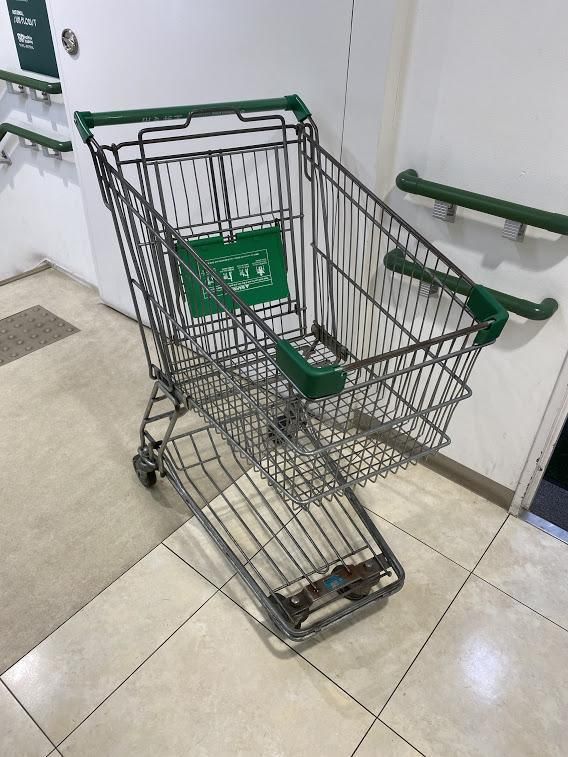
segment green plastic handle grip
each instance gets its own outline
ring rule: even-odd
[[[0,125],[0,141],[9,133],[29,140],[32,142],[59,152],[69,152],[73,150],[71,141],[61,141],[17,125],[5,122]]]
[[[90,129],[100,126],[115,125],[177,119],[185,119],[191,114],[219,115],[236,111],[250,113],[277,110],[292,111],[300,122],[312,115],[302,99],[296,94],[281,97],[261,99],[165,107],[101,112],[76,111],[74,115],[75,124],[84,142],[94,137]]]
[[[53,95],[62,93],[61,84],[59,81],[50,82],[21,74],[4,70],[0,70],[0,80],[2,80],[30,88]]]
[[[419,178],[418,173],[411,168],[399,173],[396,179],[396,184],[399,189],[405,192],[422,196],[478,211],[484,213],[546,230],[563,235],[568,235],[568,216],[543,210],[472,192]]]
[[[339,365],[318,366],[312,366],[307,361],[289,341],[280,339],[276,347],[276,363],[279,370],[289,378],[306,398],[317,399],[338,394],[344,389],[347,375],[345,370]]]
[[[457,277],[437,272],[432,269],[426,268],[407,259],[402,250],[397,248],[385,254],[384,263],[389,270],[429,283],[436,279],[452,291],[465,296],[470,296],[471,288],[466,281]],[[486,289],[506,310],[531,320],[547,320],[558,310],[558,302],[551,298],[546,298],[539,303],[535,303],[491,288]]]

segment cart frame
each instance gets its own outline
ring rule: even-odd
[[[472,282],[320,146],[317,129],[302,99],[294,95],[283,98],[135,111],[75,114],[76,125],[91,152],[104,203],[111,211],[154,388],[141,423],[139,449],[132,463],[143,486],[153,486],[158,473],[169,481],[280,630],[291,638],[302,638],[403,587],[404,571],[352,487],[405,466],[450,444],[446,430],[457,403],[471,394],[467,381],[481,347],[495,340],[508,316],[486,290]],[[248,302],[200,252],[204,241],[222,246],[237,243],[248,230],[264,229],[282,241],[288,290],[274,299]],[[181,119],[182,123],[143,127],[135,140],[100,147],[90,131],[95,126]],[[386,250],[392,246],[418,268],[410,285],[392,274],[380,274],[372,253]],[[252,494],[239,496],[255,526],[251,526],[226,495],[228,468],[224,455],[230,455]],[[215,483],[221,472],[226,480],[213,503],[206,502],[189,473],[197,466]],[[196,117],[235,118],[238,126],[189,133]],[[195,431],[179,430],[189,408],[201,414],[207,425]],[[419,300],[425,284],[442,294],[430,310]],[[467,295],[459,296],[443,284],[448,273],[459,278]],[[232,529],[237,522],[255,548],[244,550]],[[271,491],[264,494],[250,467],[270,482]],[[297,117],[295,125],[271,111],[289,111]],[[155,413],[154,405],[166,400],[169,410]],[[190,299],[190,287],[200,294],[198,305]],[[222,145],[203,147],[203,141],[216,139]],[[197,139],[191,153],[181,148]],[[158,438],[154,424],[165,425]]]

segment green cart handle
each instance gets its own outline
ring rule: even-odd
[[[282,97],[214,103],[128,110],[122,110],[102,112],[76,111],[74,115],[75,124],[84,143],[93,138],[91,129],[99,126],[116,125],[178,119],[186,119],[190,115],[206,114],[210,115],[214,114],[219,115],[236,111],[250,113],[277,110],[292,111],[300,123],[312,115],[299,95],[293,94]]]
[[[424,267],[407,259],[402,250],[396,248],[386,254],[384,260],[385,267],[391,270],[427,283],[438,281],[455,293],[467,296],[471,295],[472,287],[465,280]],[[507,310],[530,320],[547,320],[558,310],[558,302],[551,298],[545,298],[539,303],[532,302],[497,290],[487,288],[488,292]]]

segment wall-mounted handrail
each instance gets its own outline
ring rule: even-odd
[[[448,274],[444,274],[433,269],[427,268],[408,259],[400,248],[395,248],[386,254],[384,258],[385,267],[390,270],[413,278],[421,283],[429,284],[439,282],[451,290],[461,295],[468,296],[472,287],[465,280]],[[509,311],[531,320],[545,320],[551,317],[558,308],[558,302],[551,298],[546,298],[540,303],[535,303],[512,295],[488,288],[489,292]]]
[[[53,150],[57,157],[60,157],[60,153],[73,151],[72,142],[68,140],[64,141],[39,133],[18,125],[7,122],[0,123],[0,143],[7,134],[12,134],[48,149]],[[11,164],[11,160],[2,149],[0,162],[3,163]]]
[[[46,81],[22,74],[4,70],[0,70],[0,79],[8,82],[33,89],[37,91],[44,92],[50,95],[61,94],[62,90],[60,81]]]
[[[396,184],[399,189],[405,192],[431,198],[450,205],[469,208],[480,212],[516,222],[520,224],[533,226],[563,235],[568,235],[568,215],[558,214],[457,188],[419,178],[418,173],[411,168],[399,173],[396,179]]]

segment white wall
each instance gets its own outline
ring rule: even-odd
[[[80,53],[74,59],[64,55],[60,61],[60,73],[64,81],[69,118],[74,110],[105,110],[276,96],[299,92],[315,114],[323,142],[336,153],[340,150],[343,127],[352,6],[351,0],[289,0],[285,3],[250,0],[229,3],[225,0],[172,0],[165,14],[163,4],[137,0],[99,0],[95,3],[78,3],[74,0],[51,0],[52,22],[56,35],[66,26],[73,28],[79,37]],[[125,282],[110,215],[103,206],[88,151],[75,133],[73,137],[102,299],[122,311],[132,313],[130,295]],[[366,102],[377,100],[388,57],[391,30],[389,24],[396,0],[355,0],[358,14],[357,36],[363,32],[366,19],[374,21],[374,47],[367,49],[368,67],[373,67],[379,87]],[[364,135],[346,124],[346,141],[356,153],[363,143],[376,155],[376,134],[367,127]],[[351,109],[365,119],[361,87],[368,88],[361,77],[354,78],[353,92],[357,104]],[[116,28],[129,30],[123,44],[109,44],[109,34]],[[102,141],[112,141],[125,131],[107,128],[98,132]]]
[[[407,24],[398,30],[406,55],[399,58],[389,87],[398,94],[391,100],[400,104],[399,120],[394,122],[378,162],[377,187],[393,187],[396,172],[413,167],[425,178],[557,212],[568,212],[568,180],[565,125],[568,106],[563,95],[568,86],[568,48],[565,41],[568,7],[552,0],[533,3],[528,0],[478,0],[474,3],[420,0],[401,4],[410,8]],[[454,225],[431,218],[432,202],[403,194],[395,188],[388,193],[388,202],[476,281],[536,302],[549,295],[559,301],[560,309],[549,322],[530,322],[513,315],[498,343],[482,352],[471,380],[474,396],[457,410],[449,431],[454,443],[447,451],[450,457],[514,490],[566,353],[568,278],[568,240],[530,227],[522,244],[501,239],[501,222],[488,216],[460,210]]]
[[[8,134],[1,146],[12,158],[12,166],[0,165],[0,279],[22,272],[47,259],[81,279],[95,284],[95,274],[89,245],[81,195],[72,153],[63,156],[61,161],[47,157],[39,150],[23,148],[16,137]],[[34,101],[29,95],[11,94],[4,83],[0,81],[0,122],[9,121],[67,140],[69,132],[62,96],[53,96],[51,104]],[[0,3],[0,68],[20,71],[6,3]]]

